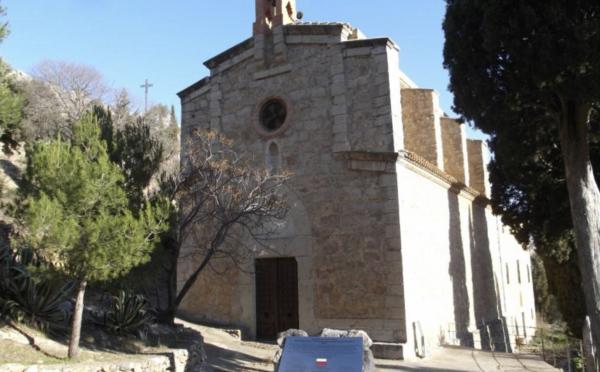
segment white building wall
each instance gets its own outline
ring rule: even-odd
[[[423,353],[427,355],[439,346],[451,344],[506,350],[508,342],[515,348],[518,327],[520,337],[525,337],[524,343],[532,337],[535,320],[533,289],[531,281],[529,253],[522,248],[501,222],[499,217],[493,215],[491,209],[468,193],[454,189],[449,184],[415,165],[400,161],[397,165],[401,239],[403,263],[407,340],[404,350],[405,357],[409,359]],[[506,284],[506,267],[507,263],[509,267],[510,283]],[[517,260],[521,271],[520,284],[516,273]]]
[[[528,342],[535,333],[536,322],[535,305],[531,272],[531,263],[529,251],[524,251],[522,247],[510,233],[508,228],[502,225],[499,218],[496,218],[498,229],[498,233],[501,257],[502,262],[501,273],[502,291],[503,303],[502,310],[506,321],[511,343],[514,347],[518,338],[523,339],[524,342]]]
[[[471,247],[469,213],[471,201],[459,194],[441,181],[437,182],[423,171],[407,164],[399,163],[397,167],[399,182],[401,239],[403,260],[404,286],[406,313],[407,342],[404,354],[408,359],[418,353],[427,353],[441,345],[448,344],[472,344],[475,327],[471,262]]]

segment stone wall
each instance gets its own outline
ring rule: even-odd
[[[487,168],[488,158],[485,144],[480,140],[475,140],[467,139],[467,153],[469,177],[469,186],[488,198],[490,195],[490,190],[489,177]]]
[[[240,273],[237,266],[229,259],[214,259],[211,263],[199,277],[196,284],[190,289],[189,293],[184,299],[180,307],[183,314],[190,313],[189,317],[193,318],[198,321],[215,325],[237,325],[239,322],[235,309],[237,305],[239,296],[236,286],[238,282]],[[192,272],[200,263],[203,257],[195,256],[188,259],[181,260],[179,264],[179,270],[185,272]]]
[[[300,327],[312,333],[326,327],[365,329],[376,340],[398,342],[404,340],[402,280],[397,195],[397,179],[393,173],[393,161],[384,156],[373,159],[350,158],[345,154],[364,151],[393,152],[395,148],[393,132],[401,125],[401,117],[392,110],[389,63],[397,60],[397,49],[385,39],[366,42],[354,41],[340,44],[339,40],[352,34],[339,35],[335,44],[330,34],[323,32],[301,43],[316,26],[286,26],[285,38],[295,38],[285,48],[287,63],[268,66],[251,51],[236,51],[239,62],[223,69],[216,64],[204,86],[198,86],[183,97],[182,139],[195,128],[220,130],[236,143],[238,151],[252,159],[259,166],[264,166],[265,152],[274,143],[278,148],[282,167],[295,174],[288,185],[288,193],[294,205],[286,227],[270,241],[271,249],[261,251],[256,257],[288,256],[296,258],[298,264],[300,307]],[[244,272],[224,278],[205,273],[181,307],[185,314],[211,322],[224,323],[229,319],[244,330],[247,337],[254,337],[256,325],[253,262],[248,262]],[[256,129],[259,106],[267,97],[280,97],[289,105],[286,129],[276,136],[264,136]],[[191,271],[190,266],[182,262],[179,278],[179,286]],[[195,242],[187,241],[181,254],[195,250]],[[346,32],[347,28],[334,25],[320,31],[333,29]],[[400,84],[394,77],[394,85]],[[379,81],[373,86],[372,79]]]
[[[393,152],[397,146],[394,142],[395,138],[395,132],[401,132],[401,117],[393,110],[394,96],[389,95],[392,91],[396,92],[397,79],[391,79],[390,71],[396,69],[398,49],[387,39],[374,39],[369,40],[348,42],[343,44],[344,68],[344,85],[339,87],[345,93],[346,109],[348,116],[348,137],[351,151],[372,152]],[[332,89],[333,93],[337,92]]]
[[[444,156],[442,148],[442,141],[440,123],[439,98],[436,91],[429,89],[420,89],[412,88],[401,90],[401,96],[404,131],[404,149],[414,152],[439,168],[440,170],[444,170]]]
[[[1,370],[7,372],[94,372],[117,371],[155,372],[159,372],[171,370],[171,365],[170,358],[166,356],[149,356],[139,360],[119,361],[96,363],[76,363],[60,365],[61,364],[45,365],[31,365],[29,366],[17,364],[8,364],[0,365]]]
[[[454,177],[460,182],[466,185],[469,185],[469,168],[468,168],[465,125],[451,118],[443,117],[440,120],[442,137],[444,160],[444,170],[450,175]]]
[[[444,117],[433,90],[420,89],[398,69],[398,49],[389,39],[362,39],[360,32],[344,24],[296,25],[275,29],[272,36],[251,38],[207,62],[212,75],[182,92],[182,139],[194,129],[218,129],[234,141],[240,154],[248,156],[257,166],[266,166],[270,148],[276,147],[280,165],[294,174],[285,191],[292,208],[281,230],[270,240],[268,249],[257,249],[256,257],[294,257],[298,263],[300,328],[316,334],[322,328],[363,329],[384,347],[403,342],[406,357],[414,356],[413,350],[422,348],[421,335],[427,350],[446,343],[480,346],[479,327],[481,322],[521,314],[532,303],[531,285],[523,284],[524,300],[516,306],[511,300],[519,289],[501,284],[503,260],[525,262],[526,256],[507,233],[499,233],[499,219],[491,214],[483,195],[489,195],[484,143],[465,140],[464,126]],[[216,261],[217,273],[204,272],[181,307],[183,312],[190,317],[208,322],[239,326],[250,339],[256,334],[254,263],[250,260],[241,268]],[[286,123],[278,133],[266,133],[259,128],[258,111],[268,97],[282,98],[289,108]],[[178,277],[180,286],[194,266],[182,261]],[[184,244],[183,256],[198,249],[192,239]],[[186,149],[194,144],[183,143],[182,158],[184,162]]]

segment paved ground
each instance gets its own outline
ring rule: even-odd
[[[541,372],[560,371],[542,361],[539,357],[525,354],[514,354],[492,353],[460,348],[443,348],[429,358],[413,362],[376,360],[377,370],[382,372],[397,371],[419,372],[423,371],[440,372],[479,371],[537,371]],[[224,371],[228,372],[241,371],[273,371],[272,358],[278,348],[274,345],[252,342],[245,342],[223,330],[194,324],[178,320],[181,323],[202,333],[208,358],[208,363],[212,371]]]
[[[484,352],[475,350],[459,348],[443,348],[431,357],[420,361],[411,362],[397,361],[389,361],[377,360],[377,371],[421,371],[444,372],[467,371],[538,371],[542,372],[559,371],[543,361],[538,356],[527,354],[513,354]]]

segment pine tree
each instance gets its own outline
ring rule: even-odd
[[[171,105],[170,121],[169,126],[172,127],[177,127],[178,125],[177,117],[176,116],[175,109],[174,105]]]
[[[7,23],[4,23],[0,24],[0,42],[2,42],[4,38],[8,35],[9,30],[8,29],[8,25]],[[1,5],[0,6],[0,16],[4,16],[6,13],[6,12],[5,8]]]
[[[69,357],[76,357],[79,352],[79,343],[85,290],[88,282],[102,282],[123,276],[133,268],[148,261],[158,235],[162,232],[163,224],[157,209],[146,206],[138,218],[130,211],[127,195],[123,185],[124,176],[120,168],[109,159],[105,142],[100,139],[100,129],[97,119],[89,113],[74,125],[72,139],[66,142],[59,140],[35,143],[28,153],[28,165],[22,195],[20,219],[26,231],[25,241],[56,270],[76,282],[78,289],[69,348]]]
[[[16,87],[10,75],[10,68],[0,59],[0,142],[3,144],[5,153],[10,153],[13,149],[17,147],[20,136],[20,123],[21,123],[24,100],[21,94]]]
[[[8,153],[17,146],[18,142],[19,129],[19,125],[21,121],[24,102],[23,97],[17,89],[10,75],[11,69],[0,58],[0,141],[4,146],[4,151]],[[0,44],[8,34],[8,24],[3,22],[0,26]],[[4,7],[0,6],[0,17],[6,14]]]

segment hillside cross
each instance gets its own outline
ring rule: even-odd
[[[145,79],[145,83],[139,87],[144,88],[145,92],[145,108],[144,112],[147,112],[148,98],[149,87],[150,88],[154,86],[148,82],[148,79]]]

